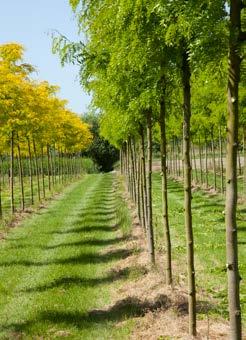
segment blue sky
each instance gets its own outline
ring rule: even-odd
[[[52,54],[51,49],[51,37],[49,33],[53,30],[57,30],[72,40],[77,41],[79,38],[77,32],[77,28],[76,21],[69,5],[69,0],[7,0],[1,2],[0,27],[0,44],[7,42],[18,42],[24,45],[26,49],[25,56],[25,61],[37,67],[39,73],[35,76],[40,80],[47,80],[52,84],[59,85],[61,89],[59,96],[70,101],[68,106],[74,111],[80,114],[85,112],[90,99],[81,89],[78,79],[78,68],[73,65],[69,65],[63,68],[61,67],[58,56]]]

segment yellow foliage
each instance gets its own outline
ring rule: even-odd
[[[8,44],[0,45],[0,146],[1,144],[0,154],[8,151],[11,132],[14,132],[16,139],[18,135],[18,143],[22,145],[23,152],[27,153],[27,138],[35,139],[38,149],[40,146],[53,145],[66,152],[78,152],[86,148],[92,140],[92,137],[89,128],[77,115],[66,108],[67,101],[58,98],[57,93],[60,87],[52,85],[45,81],[40,83],[32,81],[28,78],[28,74],[32,69],[32,65],[22,64],[16,65],[22,60],[24,48],[20,45],[13,42]]]

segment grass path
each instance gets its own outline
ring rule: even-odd
[[[112,326],[113,321],[109,318],[103,322],[93,309],[102,307],[109,302],[109,294],[111,285],[118,279],[109,269],[113,262],[127,255],[123,250],[107,251],[107,246],[123,241],[117,232],[116,199],[112,175],[86,175],[83,180],[67,188],[59,199],[52,202],[49,209],[41,211],[29,219],[21,226],[11,231],[6,239],[0,243],[0,339],[30,339],[34,338],[53,339],[67,337],[71,339],[106,339],[110,337],[117,338],[123,338],[126,331]]]

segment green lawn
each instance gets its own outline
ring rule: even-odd
[[[225,268],[225,236],[224,213],[224,203],[219,195],[212,197],[197,189],[193,194],[192,206],[193,210],[193,219],[195,250],[196,274],[198,288],[201,294],[203,288],[204,299],[207,299],[207,292],[216,298],[218,304],[212,308],[211,313],[219,314],[227,318],[227,289],[226,284],[227,280]],[[183,212],[183,188],[180,183],[170,180],[168,197],[169,203],[170,223],[173,252],[173,256],[177,265],[175,273],[176,282],[182,279],[186,274],[186,259],[185,234]],[[241,282],[241,299],[244,323],[246,320],[246,286],[245,282],[246,274],[246,209],[245,205],[239,206],[238,213],[239,245],[239,252],[240,272],[243,279]],[[153,178],[154,196],[154,217],[157,247],[162,251],[164,251],[163,229],[161,219],[161,178],[159,174],[154,173]]]
[[[80,181],[69,186],[64,192],[60,198],[52,202],[48,210],[44,209],[27,220],[19,227],[10,231],[6,240],[0,242],[0,338],[8,339],[59,338],[66,336],[70,339],[122,339],[128,336],[129,327],[113,327],[118,318],[117,313],[109,310],[100,313],[94,309],[101,308],[110,302],[110,289],[120,280],[124,279],[123,275],[117,277],[110,269],[115,261],[128,255],[127,251],[120,250],[112,251],[107,251],[106,247],[113,244],[119,244],[123,240],[117,232],[118,222],[122,224],[127,223],[116,209],[119,203],[117,193],[113,185],[114,179],[112,175],[95,174],[86,176]]]
[[[136,311],[136,306],[116,304],[109,308],[105,308],[111,301],[112,291],[121,285],[123,281],[135,277],[131,271],[122,271],[119,275],[112,271],[117,261],[128,256],[129,252],[123,246],[129,232],[130,220],[126,205],[120,197],[118,183],[112,174],[86,175],[79,181],[68,186],[59,197],[51,201],[48,209],[42,209],[24,221],[19,227],[9,230],[6,239],[0,242],[0,339],[56,339],[66,337],[70,339],[128,339],[134,325],[133,317],[139,315]],[[198,293],[198,301],[207,302],[210,296],[216,298],[209,308],[210,315],[227,317],[227,297],[225,263],[225,246],[224,205],[220,196],[211,197],[198,190],[193,193],[193,219],[195,239],[195,252]],[[175,261],[175,283],[186,282],[186,267],[185,232],[183,222],[183,189],[181,183],[169,181],[169,192],[170,223],[173,249],[173,257]],[[156,245],[161,252],[165,251],[161,218],[161,194],[160,175],[156,173],[153,175],[154,199],[154,217]],[[240,263],[241,276],[246,277],[246,251],[245,206],[240,206],[238,215]],[[241,292],[243,315],[245,321],[246,284],[242,280]],[[203,317],[207,313],[201,313],[198,317]]]

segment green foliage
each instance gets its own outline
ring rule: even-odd
[[[94,114],[88,114],[82,117],[90,126],[91,131],[93,135],[93,140],[91,144],[85,153],[90,157],[91,157],[96,164],[99,170],[105,172],[112,171],[114,163],[119,159],[119,154],[118,150],[105,139],[99,135],[99,119],[98,115]]]

